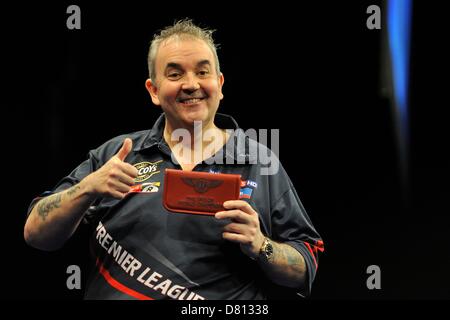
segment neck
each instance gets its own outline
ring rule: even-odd
[[[194,123],[192,126],[174,127],[166,120],[164,131],[164,138],[179,163],[193,166],[212,156],[223,147],[229,137],[225,130],[220,129],[212,122],[205,124],[199,121]]]

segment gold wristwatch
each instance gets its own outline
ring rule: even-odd
[[[265,238],[262,245],[260,249],[260,254],[258,255],[262,256],[268,261],[272,258],[273,254],[273,247],[272,243],[269,238],[265,237]]]

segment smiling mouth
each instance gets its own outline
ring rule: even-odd
[[[192,98],[188,99],[178,100],[178,102],[185,105],[189,105],[198,103],[206,98]]]

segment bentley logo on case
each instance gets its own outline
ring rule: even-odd
[[[219,180],[209,180],[203,179],[185,178],[181,178],[182,181],[191,186],[195,188],[193,189],[199,193],[204,193],[210,189],[210,188],[214,188],[217,187],[223,183],[223,181]]]

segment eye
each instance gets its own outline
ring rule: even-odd
[[[171,80],[176,80],[180,78],[181,78],[181,73],[179,72],[169,72],[167,75],[167,77]]]
[[[209,71],[207,70],[201,70],[203,71],[199,71],[198,74],[198,75],[203,76],[205,76],[209,74]]]

